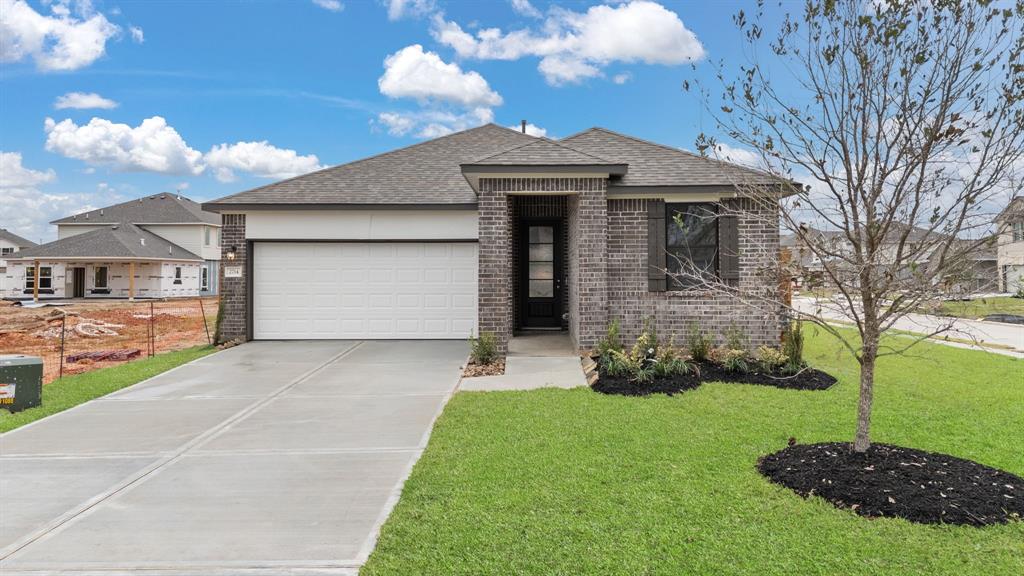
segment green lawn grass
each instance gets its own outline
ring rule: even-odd
[[[604,396],[588,389],[456,394],[439,420],[428,447],[405,486],[402,498],[382,530],[377,548],[361,572],[365,575],[452,574],[640,574],[869,575],[889,574],[1024,575],[1024,521],[985,528],[917,525],[898,519],[866,519],[817,499],[806,500],[760,476],[754,467],[757,457],[784,448],[790,435],[805,443],[853,439],[857,384],[857,366],[829,337],[808,326],[807,359],[837,376],[841,381],[829,391],[805,392],[735,384],[712,384],[672,397],[631,398]],[[909,357],[882,359],[877,373],[874,440],[962,456],[1024,476],[1024,360],[925,343],[914,348]]]
[[[1011,314],[1024,315],[1024,299],[1006,296],[1001,297],[981,298],[969,301],[951,301],[943,302],[939,305],[937,313],[941,315],[972,319],[977,319],[992,314]]]
[[[214,348],[210,346],[200,346],[178,351],[170,352],[108,368],[99,369],[91,372],[64,377],[43,386],[42,405],[12,414],[6,410],[0,410],[0,433],[6,432],[42,418],[62,411],[92,399],[108,394],[214,352]]]

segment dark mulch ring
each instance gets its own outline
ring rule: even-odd
[[[982,526],[1024,519],[1024,478],[968,460],[942,454],[883,444],[874,444],[863,454],[854,452],[850,443],[823,443],[807,445],[795,445],[759,459],[757,469],[772,481],[791,489],[803,496],[820,496],[840,508],[849,508],[864,517],[897,517],[923,524],[949,524]]]
[[[697,388],[702,382],[695,373],[662,378],[656,378],[648,383],[640,383],[634,382],[625,377],[616,377],[602,374],[592,386],[593,390],[606,394],[610,394],[630,396],[645,396],[656,393],[673,394]]]
[[[786,389],[803,390],[824,390],[829,388],[837,382],[836,378],[822,371],[812,368],[806,368],[794,374],[790,374],[779,372],[774,373],[757,370],[745,372],[731,371],[717,364],[711,363],[698,363],[702,381],[711,381],[763,385]]]

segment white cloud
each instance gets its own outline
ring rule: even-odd
[[[603,5],[594,6],[582,13],[561,9],[552,9],[539,31],[524,29],[505,33],[497,28],[482,29],[472,35],[464,31],[457,23],[445,21],[441,13],[434,17],[432,33],[436,40],[451,47],[463,58],[514,60],[527,56],[540,57],[539,69],[549,83],[555,85],[578,82],[584,79],[601,75],[601,68],[613,62],[677,65],[701,59],[705,54],[703,46],[675,13],[656,3],[645,0],[634,1],[613,6]]]
[[[338,0],[312,0],[314,4],[320,7],[333,12],[339,12],[344,9],[344,5]]]
[[[511,4],[514,11],[521,15],[533,18],[540,18],[542,13],[532,5],[529,0],[511,0]]]
[[[540,137],[548,137],[547,130],[531,123],[527,123],[526,128],[526,134],[531,136]],[[508,126],[508,128],[518,131],[522,130],[522,125],[514,125],[512,126]]]
[[[758,152],[747,148],[736,147],[723,143],[717,143],[715,147],[715,158],[720,160],[753,168],[764,169],[765,165],[764,160]]]
[[[129,30],[132,40],[136,43],[140,44],[144,43],[144,32],[142,28],[138,26],[130,26]]]
[[[384,63],[385,71],[378,81],[379,88],[381,93],[392,98],[413,98],[423,102],[429,101],[454,103],[465,107],[486,106],[496,106],[502,103],[502,97],[490,88],[489,84],[481,75],[474,71],[464,72],[456,63],[446,63],[434,52],[424,52],[422,46],[415,44],[404,48],[386,58]]]
[[[389,20],[395,21],[407,16],[412,17],[420,17],[435,11],[435,4],[434,0],[388,0],[388,16]]]
[[[65,215],[89,208],[86,197],[78,195],[59,195],[42,192],[38,187],[56,180],[56,175],[52,169],[43,171],[31,169],[22,165],[22,155],[18,152],[0,152],[0,196],[4,199],[0,204],[0,221],[6,229],[32,240],[49,240],[55,235],[48,222]]]
[[[70,92],[57,98],[54,104],[54,109],[111,109],[116,108],[119,104],[115,101],[103,97],[96,93]]]
[[[93,11],[89,2],[80,2],[76,5],[78,14],[72,14],[67,2],[57,2],[51,5],[51,16],[46,16],[37,12],[23,0],[0,0],[0,62],[14,62],[29,58],[33,59],[38,69],[46,71],[73,70],[88,66],[104,55],[106,42],[120,31],[119,27],[113,24],[103,15]]]
[[[295,150],[277,148],[266,141],[257,142],[240,142],[233,144],[221,144],[213,147],[204,157],[207,165],[213,170],[216,178],[224,183],[236,180],[235,171],[247,172],[261,178],[283,179],[311,172],[322,168],[316,155],[299,156]]]
[[[98,118],[92,118],[88,124],[79,126],[69,119],[57,122],[48,117],[45,122],[45,130],[47,134],[46,150],[93,165],[108,166],[117,171],[142,171],[172,174],[185,174],[198,175],[203,171],[202,156],[200,152],[189,147],[179,133],[159,115],[143,120],[138,127],[121,124]]]
[[[411,133],[415,136],[421,138],[435,138],[488,123],[494,120],[493,112],[490,108],[480,107],[462,112],[455,112],[440,110],[422,110],[410,112],[386,112],[378,115],[377,123],[384,126],[390,135],[399,136],[404,136]]]
[[[616,84],[620,85],[624,84],[628,82],[632,79],[632,75],[630,72],[628,72],[617,74],[612,77],[612,81]]]

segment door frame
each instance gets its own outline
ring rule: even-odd
[[[86,269],[83,265],[82,267],[72,267],[72,298],[84,298],[86,294]]]
[[[567,223],[565,218],[555,217],[531,217],[527,216],[518,218],[515,224],[517,228],[516,267],[513,273],[517,288],[517,296],[515,304],[517,308],[516,321],[517,328],[523,330],[563,330],[562,316],[565,312],[565,264],[566,239],[564,234]],[[528,324],[529,284],[529,227],[534,225],[553,226],[553,247],[554,289],[553,299],[556,311],[551,324],[546,326]]]

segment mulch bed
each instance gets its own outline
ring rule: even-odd
[[[806,368],[795,374],[777,373],[772,373],[755,370],[746,372],[736,372],[728,370],[720,365],[712,363],[698,363],[702,381],[709,381],[763,385],[786,389],[803,390],[824,390],[829,388],[837,382],[836,378],[822,371],[811,368]]]
[[[850,443],[822,443],[807,445],[795,445],[759,459],[757,469],[772,481],[793,490],[802,496],[820,496],[840,508],[848,508],[865,517],[897,517],[923,524],[949,524],[982,526],[1024,519],[1024,478],[968,460],[942,454],[883,444],[874,444],[863,454],[854,452]]]
[[[471,362],[466,365],[463,370],[463,377],[471,377],[486,376],[503,375],[505,371],[505,360],[501,359],[489,364],[476,364]]]
[[[703,382],[718,382],[751,384],[798,390],[826,390],[837,382],[836,378],[824,372],[811,368],[806,368],[796,374],[772,373],[760,371],[736,372],[728,370],[718,364],[707,362],[695,363],[698,372],[665,378],[656,378],[647,384],[634,382],[625,377],[601,374],[591,388],[599,393],[632,396],[645,396],[656,393],[673,394],[697,388]]]
[[[612,394],[630,396],[645,396],[656,393],[673,394],[697,388],[701,383],[701,379],[695,374],[673,376],[666,378],[656,378],[648,383],[636,383],[625,377],[615,377],[602,374],[592,386],[593,390],[606,394]]]

